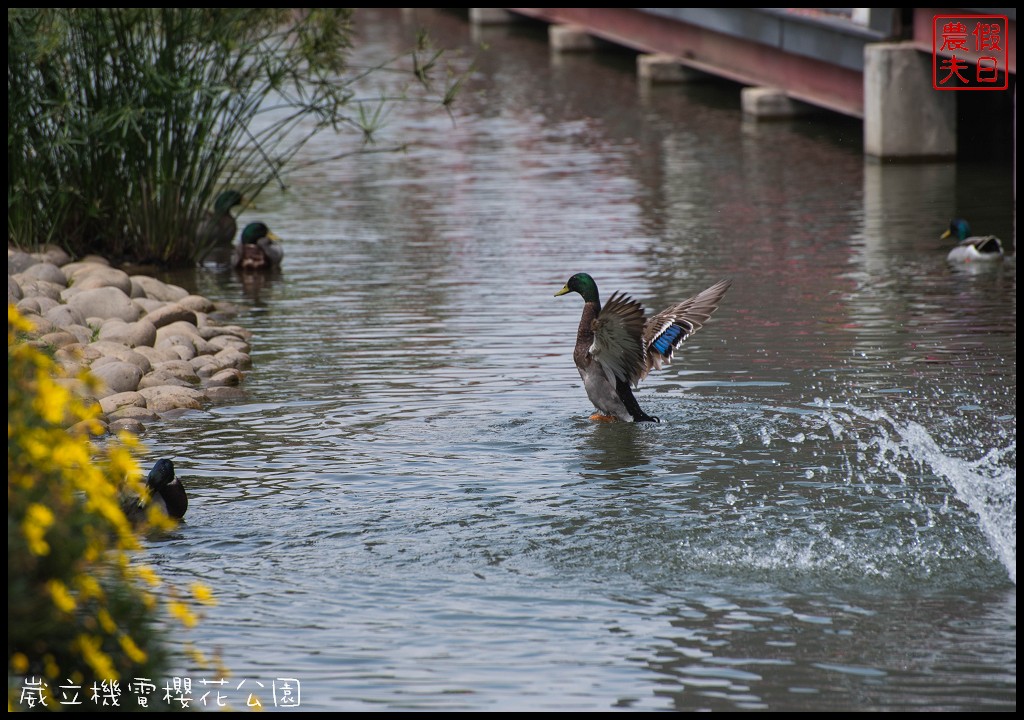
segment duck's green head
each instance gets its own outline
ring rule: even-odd
[[[968,222],[962,218],[955,218],[950,221],[948,229],[942,234],[941,239],[945,239],[951,236],[953,236],[960,240],[963,240],[970,236],[970,228]]]
[[[243,203],[244,199],[241,193],[236,190],[227,190],[220,193],[217,197],[214,205],[214,209],[217,214],[226,214],[234,207]]]
[[[279,242],[280,238],[270,231],[267,225],[261,222],[247,224],[242,233],[241,240],[243,244],[255,244],[261,239],[265,237],[271,240]]]
[[[596,283],[590,275],[585,273],[577,273],[570,278],[562,289],[554,294],[560,296],[572,292],[576,292],[580,294],[586,302],[599,302],[599,295]]]

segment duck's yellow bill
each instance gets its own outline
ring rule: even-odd
[[[949,237],[952,233],[951,230],[947,229],[940,237],[940,239],[945,239]]]
[[[559,291],[554,294],[555,297],[560,296],[568,293],[571,292],[567,285],[566,285]]]

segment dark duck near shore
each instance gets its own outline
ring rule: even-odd
[[[134,523],[144,522],[150,508],[155,506],[168,517],[178,520],[183,519],[188,507],[188,498],[181,480],[176,477],[173,462],[168,459],[159,459],[149,473],[146,483],[150,493],[150,499],[148,503],[138,496],[125,500],[121,505],[126,516]]]

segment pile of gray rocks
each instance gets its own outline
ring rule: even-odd
[[[76,386],[76,391],[98,403],[103,432],[125,429],[137,433],[145,431],[145,424],[218,402],[236,399],[244,394],[239,387],[245,370],[251,367],[249,349],[250,331],[236,325],[224,324],[238,309],[229,303],[217,303],[147,275],[126,273],[94,255],[73,263],[59,247],[32,254],[8,248],[8,299],[35,328],[26,340],[52,355],[63,371],[61,382]],[[88,370],[99,383],[84,383],[77,378],[82,370]]]

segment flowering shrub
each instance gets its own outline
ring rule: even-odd
[[[145,699],[150,709],[170,709],[158,689],[169,659],[158,624],[160,605],[156,592],[172,597],[168,609],[185,625],[195,624],[195,617],[173,589],[165,587],[154,571],[131,558],[140,542],[121,509],[121,492],[147,492],[135,457],[140,449],[134,436],[127,434],[97,448],[86,433],[77,434],[64,429],[77,422],[95,423],[95,411],[58,381],[54,362],[27,343],[17,343],[17,336],[32,327],[9,305],[8,354],[8,708],[63,710],[69,687],[78,688],[79,700],[87,699],[95,687],[146,679],[156,685]],[[202,602],[212,601],[209,590],[198,585],[192,592]],[[109,705],[103,709],[136,709],[122,703],[120,708]],[[171,523],[154,517],[153,522]]]

